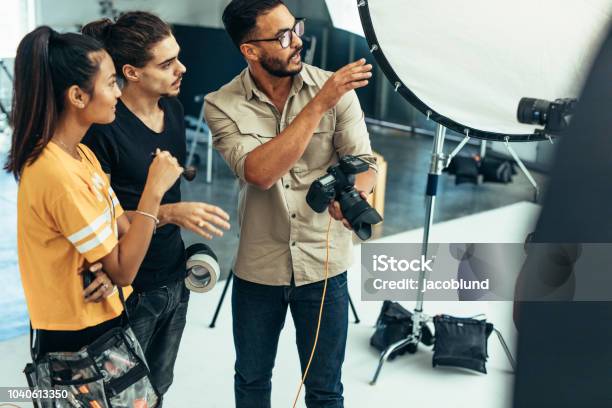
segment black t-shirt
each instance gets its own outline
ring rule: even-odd
[[[95,154],[105,172],[111,175],[111,184],[124,210],[136,210],[146,181],[149,167],[152,161],[151,153],[158,148],[169,151],[183,166],[186,158],[186,140],[183,107],[177,98],[161,98],[159,104],[164,112],[164,130],[159,134],[150,129],[119,100],[117,106],[115,122],[107,125],[93,125],[86,135],[83,141]],[[184,251],[184,246],[178,225],[168,224],[157,229],[141,267],[132,285],[136,291],[145,291],[157,288],[184,278],[186,273]],[[180,180],[163,196],[162,204],[181,202]]]

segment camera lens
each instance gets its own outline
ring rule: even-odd
[[[363,240],[369,239],[371,237],[372,225],[381,222],[382,218],[375,209],[372,208],[366,201],[362,199],[359,193],[352,187],[350,190],[342,192],[338,198],[343,214],[351,226],[358,237]]]
[[[547,114],[551,103],[545,100],[530,98],[522,98],[519,103],[517,114],[517,118],[520,123],[529,124],[544,125],[546,124]]]

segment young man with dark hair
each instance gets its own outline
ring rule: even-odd
[[[117,74],[124,86],[116,108],[116,120],[110,125],[92,126],[84,141],[93,150],[107,174],[121,204],[129,214],[135,209],[143,188],[152,154],[158,148],[169,151],[183,165],[187,156],[183,107],[176,97],[180,92],[181,79],[186,70],[178,59],[179,47],[169,26],[155,15],[144,12],[131,12],[122,15],[115,23],[107,19],[86,24],[82,33],[95,37],[102,42],[116,64]],[[173,380],[173,370],[186,320],[189,293],[184,284],[186,272],[184,248],[179,227],[187,228],[208,239],[222,235],[221,229],[229,229],[229,216],[219,208],[205,203],[181,202],[180,181],[177,181],[163,198],[158,217],[160,221],[144,261],[132,285],[135,292],[127,301],[131,325],[145,352],[154,385],[162,396],[167,391]]]
[[[326,298],[317,349],[305,380],[307,407],[343,407],[341,372],[345,352],[348,324],[348,299],[346,271],[351,262],[352,235],[337,203],[330,205],[329,215],[343,223],[331,222],[327,214],[317,214],[308,207],[305,199],[309,186],[343,155],[356,155],[367,161],[371,168],[357,176],[356,187],[364,198],[374,188],[376,168],[362,111],[354,89],[367,85],[372,67],[361,60],[332,73],[301,63],[300,54],[305,21],[295,18],[280,0],[233,0],[224,11],[223,20],[227,31],[249,66],[228,84],[206,97],[205,115],[216,147],[240,181],[239,209],[240,241],[234,268],[236,277],[232,294],[234,340],[236,352],[235,377],[235,398],[237,407],[270,407],[271,381],[279,337],[289,307],[295,324],[297,345],[302,371],[306,369],[314,341],[325,275],[326,245],[328,224],[331,249]]]

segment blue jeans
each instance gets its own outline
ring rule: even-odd
[[[253,283],[235,277],[232,292],[233,331],[236,356],[234,384],[236,408],[270,408],[271,382],[279,338],[289,308],[295,325],[297,348],[303,374],[308,362],[314,341],[323,287],[323,281],[298,287],[293,284],[286,286],[272,286]],[[317,348],[305,384],[305,400],[308,408],[336,408],[343,407],[343,386],[341,380],[341,370],[345,355],[348,326],[348,296],[346,271],[328,280],[327,291]]]
[[[189,296],[189,292],[182,279],[166,286],[143,292],[135,292],[126,301],[130,319],[130,324],[143,349],[150,371],[150,378],[156,389],[162,397],[167,391],[173,381],[173,372],[183,331],[185,327]]]

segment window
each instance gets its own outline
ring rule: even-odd
[[[2,35],[0,38],[0,58],[14,58],[17,46],[22,37],[28,32],[34,28],[35,24],[35,0],[4,0],[2,3],[2,12],[0,15],[0,31]]]

